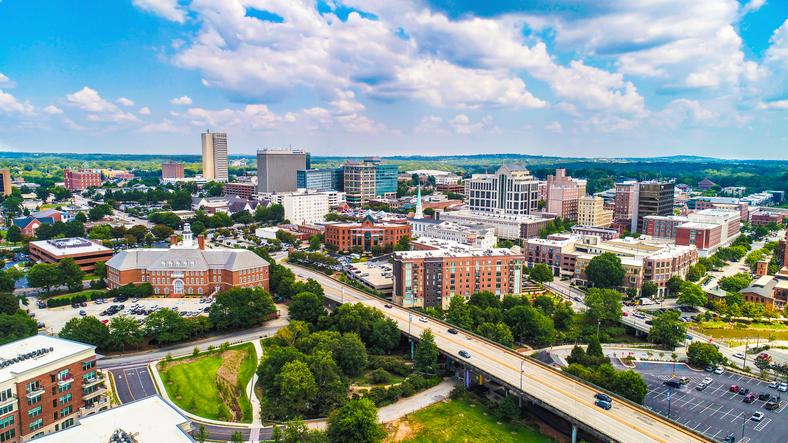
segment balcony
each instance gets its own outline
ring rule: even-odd
[[[104,380],[104,376],[99,373],[98,373],[94,375],[96,376],[86,379],[84,379],[83,382],[82,386],[83,388],[87,388],[103,382]]]
[[[59,387],[61,387],[69,384],[73,382],[74,381],[73,376],[70,374],[68,375],[58,379],[57,383]]]
[[[39,386],[39,387],[33,390],[28,391],[26,395],[27,398],[33,398],[42,395],[45,391],[45,389],[41,386]]]
[[[95,401],[88,406],[84,406],[79,409],[79,415],[80,417],[92,414],[98,412],[103,409],[109,408],[109,403],[108,399],[104,398],[103,400]]]
[[[102,387],[101,387],[90,393],[83,393],[83,397],[82,395],[83,400],[87,400],[106,394],[107,390],[106,388]]]
[[[13,403],[17,401],[17,395],[14,393],[9,397],[3,400],[0,400],[0,407],[6,406],[8,404]]]

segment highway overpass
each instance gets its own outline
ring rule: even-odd
[[[334,280],[320,273],[286,263],[299,277],[315,279],[322,285],[328,298],[340,303],[359,302],[378,309],[395,321],[402,332],[417,337],[426,329],[431,329],[438,347],[447,355],[460,362],[475,374],[484,375],[506,385],[513,391],[522,392],[524,398],[567,420],[590,434],[605,439],[623,442],[706,442],[708,439],[639,406],[622,400],[615,401],[612,409],[606,411],[594,405],[594,394],[598,391],[587,384],[489,341],[465,332],[454,334],[448,332],[449,325],[431,318],[425,323],[418,320],[420,315],[398,306],[384,307],[385,302]],[[460,349],[469,352],[472,356],[467,359],[458,356]]]

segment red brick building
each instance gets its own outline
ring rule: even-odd
[[[184,169],[184,163],[171,161],[166,161],[162,163],[162,179],[177,179],[184,178],[185,174]]]
[[[325,225],[325,244],[334,246],[338,251],[349,251],[356,246],[364,252],[370,252],[375,245],[384,248],[388,245],[393,246],[403,238],[410,236],[410,228],[409,224],[385,223],[377,223],[369,215],[360,223],[333,223]]]
[[[107,283],[109,288],[115,288],[128,284],[151,283],[154,294],[169,297],[198,296],[209,295],[235,287],[261,287],[269,291],[269,263],[251,251],[243,249],[205,248],[204,238],[199,236],[195,245],[188,223],[184,228],[182,244],[177,244],[177,239],[173,237],[171,248],[165,249],[158,248],[132,249],[121,251],[107,262]]]
[[[68,238],[34,241],[29,243],[29,254],[32,259],[39,262],[56,263],[65,258],[73,258],[83,271],[88,272],[92,272],[95,268],[95,264],[99,262],[106,262],[113,257],[113,251],[109,248],[81,237]]]
[[[93,187],[100,187],[103,182],[100,170],[94,169],[84,169],[76,170],[66,169],[64,172],[64,183],[66,188],[70,191],[81,191]]]
[[[676,229],[675,244],[685,246],[694,245],[699,251],[704,250],[710,250],[715,248],[721,243],[722,226],[718,224],[690,222],[679,225]]]
[[[224,196],[234,196],[248,200],[250,200],[256,193],[256,185],[252,183],[242,182],[238,182],[234,183],[226,183],[224,186]]]
[[[95,347],[88,345],[43,335],[37,335],[0,346],[0,441],[14,443],[29,440],[73,426],[78,418],[109,408],[103,376],[96,369]]]

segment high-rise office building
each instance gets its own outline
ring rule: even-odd
[[[213,133],[206,131],[202,136],[202,155],[203,177],[209,181],[217,181],[226,182],[228,179],[228,152],[227,137],[226,133]]]
[[[604,209],[604,198],[596,196],[583,196],[578,201],[578,207],[577,224],[581,226],[600,227],[607,227],[611,225],[613,221],[613,211]]]
[[[568,219],[573,221],[577,221],[578,203],[578,199],[584,194],[581,194],[581,187],[577,181],[566,175],[566,170],[559,168],[554,175],[548,175],[546,186],[546,208],[547,212],[555,214],[559,217]],[[582,187],[582,193],[586,192],[584,183]]]
[[[7,196],[11,194],[12,190],[11,180],[10,173],[9,169],[0,169],[0,192],[3,196]]]
[[[298,170],[296,174],[296,187],[300,189],[307,189],[321,191],[334,191],[341,190],[341,185],[342,175],[341,168],[319,168],[321,169],[306,169]],[[339,169],[340,173],[337,173],[337,169]]]
[[[508,164],[500,167],[495,174],[474,174],[471,179],[465,180],[465,189],[466,201],[470,210],[476,212],[497,213],[501,214],[522,215],[530,214],[537,210],[539,198],[538,191],[538,182],[525,167],[519,164]]]
[[[348,161],[343,167],[343,184],[347,197],[347,203],[354,205],[363,205],[370,199],[377,197],[396,197],[397,186],[398,167],[394,165],[382,164],[380,159],[376,157],[370,157],[359,161]]]
[[[184,163],[169,160],[162,163],[162,179],[179,179],[184,178],[185,174],[184,167]]]
[[[265,149],[257,151],[257,190],[262,193],[273,192],[291,192],[297,190],[297,171],[307,169],[307,154],[304,150],[282,149]]]
[[[637,231],[637,211],[639,188],[639,183],[636,181],[623,181],[615,184],[614,213],[614,217],[613,227],[622,232],[627,230],[633,232]]]
[[[375,167],[375,192],[376,196],[385,198],[396,197],[397,189],[398,166],[396,165],[383,164],[377,163]]]
[[[674,203],[674,183],[670,182],[650,181],[639,183],[638,203],[636,213],[632,218],[637,219],[637,230],[639,233],[643,229],[644,217],[651,215],[663,216],[672,215]]]

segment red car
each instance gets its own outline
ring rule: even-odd
[[[745,396],[743,400],[746,403],[751,403],[755,400],[755,396],[754,395],[750,393]]]
[[[737,385],[731,385],[729,389],[730,392],[737,393],[740,391],[740,387]]]

